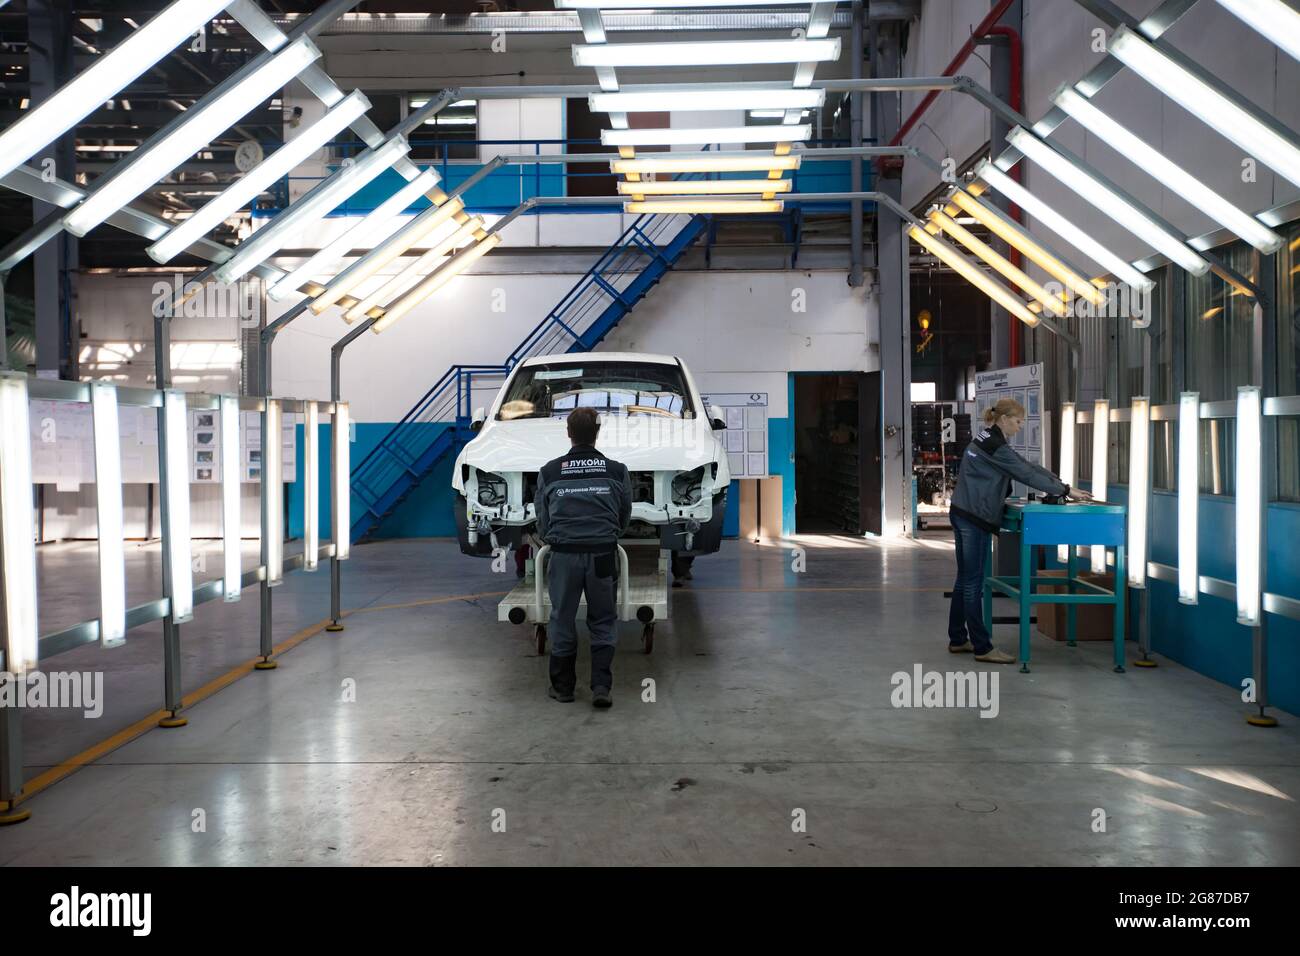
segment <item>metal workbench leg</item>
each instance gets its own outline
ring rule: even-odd
[[[1115,551],[1116,555],[1114,583],[1115,605],[1114,609],[1113,640],[1115,665],[1114,669],[1116,673],[1125,673],[1125,650],[1124,645],[1126,617],[1125,613],[1126,607],[1125,595],[1126,591],[1125,545],[1121,543],[1116,545]]]
[[[1076,592],[1075,583],[1077,572],[1077,549],[1072,545],[1068,547],[1067,570],[1067,595],[1073,596]],[[1066,604],[1067,612],[1067,624],[1066,628],[1067,646],[1075,647],[1077,638],[1077,604],[1070,602]]]
[[[1026,543],[1023,534],[1021,538],[1019,580],[1019,641],[1020,645],[1019,654],[1022,673],[1029,673],[1030,645],[1030,628],[1032,585],[1032,546]]]

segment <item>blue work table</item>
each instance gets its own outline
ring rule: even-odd
[[[1125,671],[1124,635],[1126,571],[1125,567],[1126,509],[1123,505],[1103,503],[1046,504],[1039,502],[1011,501],[1005,510],[1001,532],[1020,536],[1019,576],[986,576],[983,597],[984,625],[992,633],[992,600],[994,589],[1019,601],[1019,659],[1022,673],[1029,672],[1031,608],[1033,604],[1062,604],[1067,606],[1067,642],[1075,647],[1077,607],[1083,604],[1108,604],[1114,607],[1113,639],[1115,672]],[[1078,578],[1078,559],[1075,546],[1102,545],[1115,549],[1114,591]],[[1069,545],[1066,578],[1034,575],[1034,547]],[[1053,585],[1064,588],[1063,593],[1043,593],[1034,591],[1035,585]],[[990,547],[990,568],[992,560],[992,541]]]

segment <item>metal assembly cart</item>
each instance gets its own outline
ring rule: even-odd
[[[625,538],[617,547],[618,562],[616,607],[618,621],[637,621],[642,624],[641,639],[644,653],[649,654],[653,651],[655,624],[669,617],[669,574],[671,551],[659,548],[657,538],[645,542]],[[544,545],[529,563],[525,577],[498,605],[498,619],[504,622],[533,625],[536,650],[539,655],[546,653],[547,631],[551,609],[545,573],[551,548]],[[586,597],[579,604],[578,620],[586,620]]]
[[[1115,672],[1122,673],[1125,669],[1124,641],[1126,569],[1125,558],[1126,508],[1122,505],[1102,503],[1049,504],[1037,502],[1011,502],[1006,509],[1001,528],[1003,534],[1018,534],[1020,538],[1019,576],[988,576],[985,581],[983,610],[986,630],[992,628],[992,598],[994,590],[1019,600],[1019,657],[1022,673],[1029,672],[1031,608],[1033,604],[1064,604],[1067,608],[1067,637],[1069,646],[1075,646],[1077,607],[1083,604],[1113,605],[1114,611],[1113,638]],[[1078,559],[1075,546],[1102,545],[1115,549],[1114,591],[1078,578]],[[1034,576],[1034,547],[1069,545],[1066,578]],[[1039,593],[1034,591],[1034,585],[1053,585],[1065,588],[1064,593]]]

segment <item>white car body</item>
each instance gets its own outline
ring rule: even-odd
[[[688,369],[676,357],[641,353],[595,352],[538,357],[521,362],[502,386],[476,437],[461,450],[453,469],[452,484],[464,516],[461,548],[470,554],[490,554],[487,544],[518,544],[522,534],[534,530],[536,517],[531,495],[540,467],[570,450],[563,409],[556,409],[550,417],[498,419],[515,377],[538,365],[561,367],[546,374],[557,376],[568,368],[623,363],[660,364],[680,369],[690,409],[683,407],[682,415],[603,413],[596,447],[602,454],[627,466],[633,480],[632,528],[643,536],[659,531],[664,546],[686,551],[716,551],[730,476],[726,451],[714,428],[719,411],[706,409]],[[673,479],[702,468],[699,493],[674,495]],[[490,475],[487,494],[479,494],[482,475]],[[504,478],[505,500],[500,500],[501,482]],[[695,480],[683,477],[683,489]]]

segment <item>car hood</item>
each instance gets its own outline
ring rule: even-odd
[[[701,419],[671,419],[654,416],[602,417],[601,433],[595,447],[603,454],[624,464],[632,471],[688,470],[720,459],[724,453],[707,420]],[[571,446],[564,419],[528,419],[504,422],[496,421],[487,422],[477,437],[466,445],[459,456],[453,477],[454,487],[461,488],[460,465],[467,464],[479,469],[494,472],[538,471],[545,463],[566,453]]]

